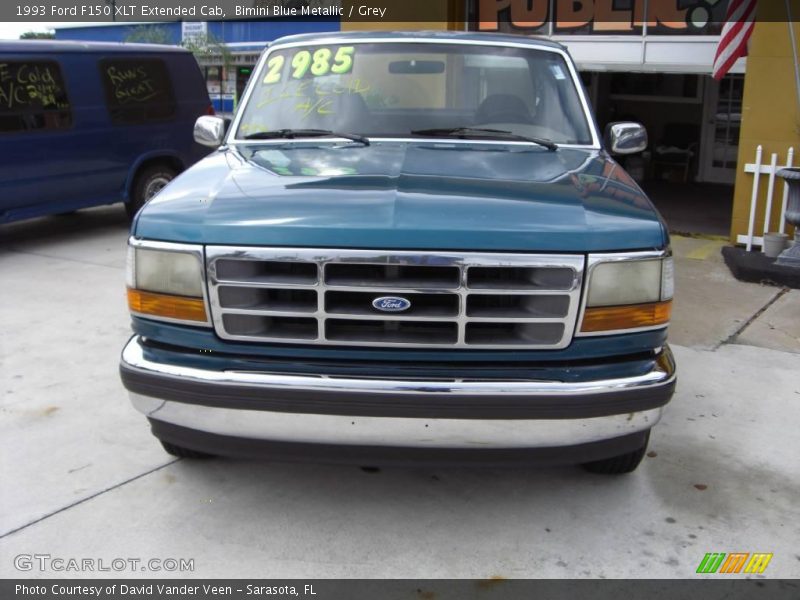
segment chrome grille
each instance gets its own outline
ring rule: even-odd
[[[539,348],[559,349],[567,346],[571,340],[578,312],[584,265],[583,255],[538,255],[512,254],[229,247],[208,246],[206,253],[211,310],[217,335],[227,340],[348,346],[451,347],[478,349]],[[380,312],[371,303],[381,296],[398,296],[410,301],[410,308],[401,312]]]

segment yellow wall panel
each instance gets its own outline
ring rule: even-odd
[[[778,164],[783,164],[789,147],[795,147],[795,167],[800,163],[800,110],[798,103],[788,22],[768,22],[767,18],[782,18],[773,13],[783,6],[783,2],[760,2],[758,20],[751,38],[746,70],[739,149],[731,232],[731,241],[735,241],[737,235],[747,233],[753,181],[753,175],[744,173],[744,164],[755,162],[756,147],[763,146],[762,164],[769,164],[773,152],[778,154]],[[755,235],[762,234],[768,176],[761,175],[759,189],[760,209],[756,216]],[[775,230],[778,225],[784,180],[776,178],[770,229]],[[800,0],[791,0],[793,9],[797,10],[794,19],[800,18]],[[794,22],[795,38],[800,40],[800,23]]]

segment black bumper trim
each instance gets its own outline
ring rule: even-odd
[[[607,416],[655,409],[668,403],[674,391],[675,379],[663,385],[576,396],[554,395],[488,397],[484,395],[390,394],[329,391],[323,392],[303,390],[274,390],[256,386],[198,382],[165,375],[142,372],[128,367],[123,362],[120,367],[122,382],[130,392],[149,397],[195,405],[222,408],[292,413],[348,416],[465,419],[577,419]]]

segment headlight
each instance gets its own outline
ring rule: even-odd
[[[132,313],[146,317],[172,321],[187,322],[198,325],[209,324],[204,298],[203,255],[201,246],[153,242],[132,242],[128,249],[128,259],[126,271],[129,309]]]
[[[671,301],[674,290],[673,274],[675,269],[671,256],[655,257],[596,255],[590,257],[590,271],[588,283],[586,306],[580,328],[580,333],[593,334],[615,332],[623,330],[663,327],[668,324],[671,312]]]

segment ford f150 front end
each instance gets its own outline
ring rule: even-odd
[[[354,34],[294,36],[275,42],[260,60],[232,125],[207,116],[198,122],[197,138],[220,148],[174,181],[140,211],[130,237],[127,284],[135,334],[123,351],[120,374],[133,400],[167,450],[177,455],[300,456],[365,464],[406,463],[428,458],[451,463],[527,464],[577,461],[598,472],[633,471],[643,456],[650,431],[673,393],[676,369],[666,340],[673,290],[673,265],[665,226],[643,193],[608,153],[640,151],[647,142],[640,125],[612,124],[602,144],[573,64],[562,46],[499,34]]]

